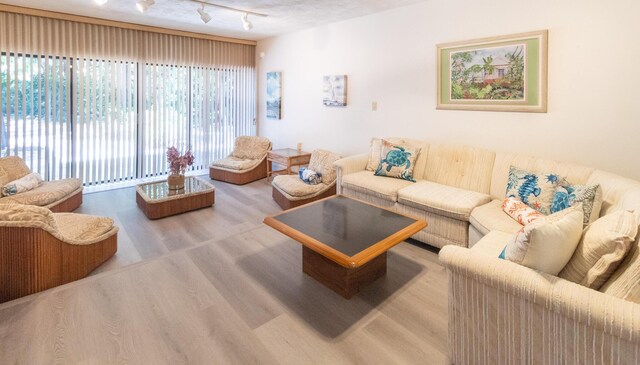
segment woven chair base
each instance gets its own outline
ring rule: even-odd
[[[210,167],[209,175],[211,179],[221,181],[238,185],[242,185],[258,180],[262,179],[267,177],[267,161],[265,158],[262,162],[253,169],[245,172],[238,173],[225,170],[219,169],[215,167]]]
[[[101,241],[86,245],[74,245],[63,242],[42,229],[29,227],[1,227],[0,232],[0,303],[15,299],[74,281],[86,276],[115,254],[117,250],[117,232]]]
[[[333,186],[321,194],[310,198],[299,200],[290,200],[274,187],[272,189],[272,196],[275,202],[284,210],[286,210],[309,203],[325,198],[332,196],[336,194],[336,185],[334,184]]]

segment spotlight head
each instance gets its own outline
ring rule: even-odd
[[[151,6],[155,4],[155,0],[141,0],[136,3],[136,7],[140,12],[144,12],[148,10]]]
[[[248,31],[252,29],[253,28],[253,24],[248,20],[249,13],[245,13],[241,18],[243,25],[244,30]]]
[[[197,9],[197,11],[199,14],[202,21],[206,24],[213,18],[204,10],[204,4],[200,7],[202,8]]]
[[[106,4],[109,1],[107,0],[94,0],[95,3],[101,6]]]

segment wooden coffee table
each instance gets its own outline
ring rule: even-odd
[[[411,218],[353,199],[342,196],[334,196],[305,205],[265,218],[264,223],[290,237],[298,241],[303,245],[302,260],[303,271],[326,286],[348,299],[359,292],[360,288],[385,275],[387,264],[387,250],[403,241],[427,226],[425,221]]]
[[[198,209],[212,206],[215,201],[215,187],[211,184],[197,177],[190,176],[185,178],[185,188],[177,190],[170,190],[166,180],[138,185],[136,188],[136,202],[138,206],[149,219],[157,219]]]

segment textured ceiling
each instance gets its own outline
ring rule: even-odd
[[[99,6],[92,0],[1,0],[0,3],[15,5],[121,21],[237,38],[257,40],[276,35],[357,17],[424,1],[424,0],[220,0],[206,0],[210,2],[250,11],[267,14],[266,18],[250,16],[249,20],[255,25],[251,31],[245,31],[242,26],[239,13],[207,6],[206,11],[214,18],[207,24],[202,23],[196,11],[200,5],[186,0],[159,0],[145,13],[138,12],[135,8],[136,0],[109,0],[106,5]]]

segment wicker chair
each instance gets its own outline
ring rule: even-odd
[[[322,175],[322,183],[315,185],[310,185],[303,182],[298,175],[280,175],[275,177],[272,183],[272,197],[281,208],[286,210],[295,207],[337,194],[336,193],[336,169],[333,164],[341,157],[329,151],[321,150],[314,150],[311,155],[309,165],[309,169],[317,172]]]
[[[110,218],[70,213],[52,213],[48,208],[17,204],[0,204],[0,303],[41,291],[83,278],[115,254],[117,247],[117,229]]]
[[[272,144],[267,138],[254,136],[241,136],[235,139],[234,149],[230,155],[226,158],[214,161],[210,166],[210,179],[241,185],[267,177],[267,151],[271,150]]]
[[[83,189],[81,181],[75,178],[70,178],[58,180],[42,182],[38,187],[32,190],[14,195],[4,197],[0,197],[0,204],[5,203],[14,203],[41,206],[49,209],[53,212],[70,212],[81,206],[83,197],[82,194]],[[31,173],[30,169],[20,157],[14,156],[0,158],[0,188],[10,182]]]

